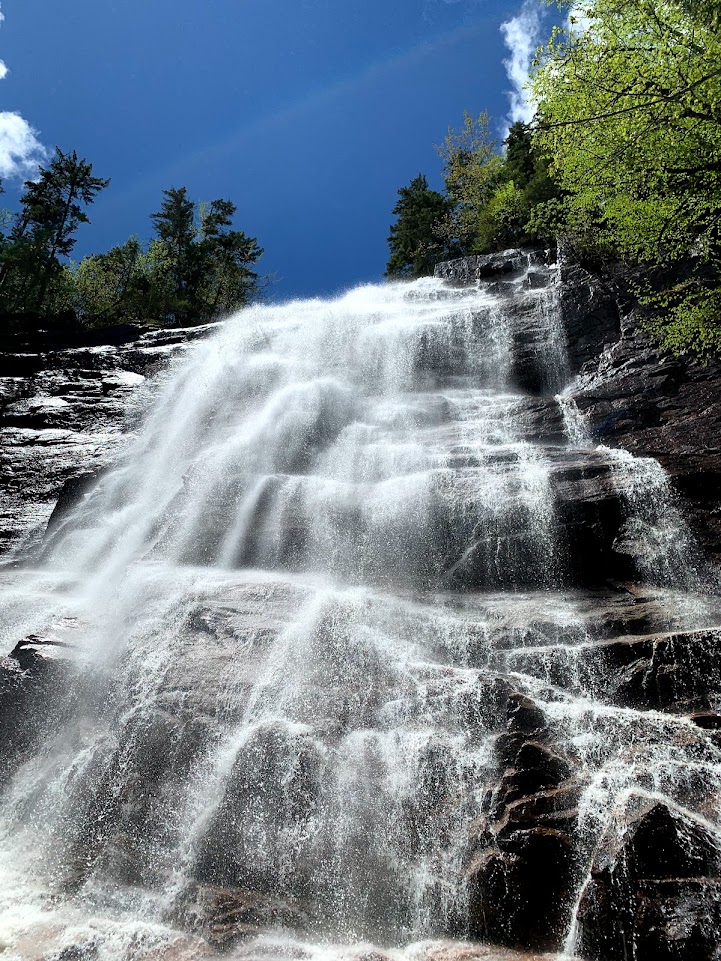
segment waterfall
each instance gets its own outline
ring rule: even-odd
[[[38,736],[20,744],[3,774],[0,816],[0,947],[10,959],[210,958],[220,946],[238,958],[445,958],[480,930],[470,866],[480,842],[475,826],[498,803],[499,739],[514,697],[533,700],[578,771],[578,850],[572,901],[577,904],[601,838],[623,827],[619,812],[640,796],[659,798],[718,833],[721,754],[711,735],[682,716],[617,702],[598,652],[610,651],[627,608],[596,571],[612,557],[635,583],[639,639],[658,631],[710,630],[716,622],[693,543],[657,462],[594,446],[562,390],[570,378],[554,268],[526,263],[510,281],[459,289],[433,279],[358,288],[336,298],[248,308],[176,360],[149,392],[142,426],[129,436],[117,460],[46,540],[42,557],[3,571],[0,592],[3,649],[26,645],[29,661],[8,669],[13,685],[41,662],[49,679]],[[534,404],[541,401],[566,430],[528,439]],[[575,950],[575,907],[568,903],[556,949]],[[467,957],[514,958],[501,949]]]

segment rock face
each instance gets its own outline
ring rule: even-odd
[[[46,950],[32,931],[34,958],[208,958],[328,958],[335,948],[313,949],[313,938],[391,943],[439,936],[459,940],[409,948],[408,959],[518,959],[564,949],[590,961],[719,961],[720,889],[718,798],[721,782],[721,601],[702,590],[713,582],[707,562],[721,555],[721,492],[715,488],[716,372],[654,354],[626,300],[611,286],[549,252],[508,251],[439,266],[440,283],[390,289],[330,320],[275,313],[250,333],[190,356],[188,411],[167,404],[118,471],[109,470],[153,394],[154,374],[206,332],[124,331],[111,344],[27,345],[0,354],[3,549],[19,552],[1,573],[9,635],[24,628],[0,662],[1,815],[35,852],[37,839],[52,886],[33,906],[109,904],[110,923],[52,923]],[[400,952],[359,946],[333,956],[382,961]],[[89,531],[93,547],[77,562],[76,549]],[[27,555],[49,561],[37,570],[21,565]]]
[[[21,343],[5,342],[0,353],[0,553],[40,537],[62,491],[60,511],[83,492],[83,483],[112,462],[126,430],[132,429],[135,412],[131,400],[149,376],[165,368],[171,357],[208,333],[208,326],[174,331],[128,327],[92,332],[70,344],[57,343],[47,335]]]
[[[585,886],[578,913],[579,945],[583,957],[596,961],[611,957],[632,957],[637,961],[684,961],[691,958],[708,959],[718,958],[718,932],[721,919],[721,879],[719,873],[721,854],[717,841],[704,828],[674,814],[664,804],[645,804],[645,810],[626,827],[623,837],[608,842],[595,861],[590,880]],[[609,925],[609,917],[615,918],[613,925]]]
[[[479,849],[469,868],[472,903],[473,933],[479,938],[497,943],[533,945],[542,950],[554,948],[562,941],[578,871],[574,864],[575,845],[573,835],[576,821],[579,786],[573,775],[573,764],[554,744],[544,714],[531,699],[513,692],[508,697],[506,728],[496,741],[496,755],[502,772],[497,785],[487,800],[488,814],[478,826],[472,843]]]
[[[474,936],[515,946],[556,948],[562,943],[579,885],[583,892],[577,912],[576,952],[592,961],[692,961],[718,959],[721,881],[718,838],[684,815],[639,798],[598,853],[585,883],[580,873],[583,861],[578,802],[588,788],[575,750],[536,701],[509,692],[507,722],[496,743],[498,782],[484,802],[484,814],[472,831],[469,873]],[[667,471],[672,487],[670,506],[688,518],[701,551],[715,566],[721,553],[721,461],[721,365],[677,359],[658,352],[644,332],[641,313],[619,287],[574,264],[561,262],[559,298],[570,373],[577,376],[564,396],[581,413],[578,438],[656,459]],[[567,687],[571,671],[580,688],[600,703],[640,712],[657,711],[684,715],[721,745],[721,634],[718,629],[675,632],[656,622],[648,601],[641,594],[623,613],[616,600],[602,603],[589,615],[596,638],[564,662],[538,650],[513,654],[512,667],[537,672],[543,662],[550,682]],[[603,526],[616,534],[603,536],[588,551],[598,565],[598,580],[634,576],[619,560],[635,534],[621,531],[611,502],[592,520],[582,515],[566,523],[570,541],[578,547]],[[460,285],[507,277],[520,269],[512,251],[442,264],[436,275]],[[578,483],[590,473],[587,459],[572,467],[565,458],[559,463],[558,490],[586,512],[598,497]],[[552,423],[550,410],[539,403],[535,423],[536,437],[547,435]],[[704,567],[696,547],[690,540],[684,549],[689,569]],[[573,570],[583,570],[583,553],[570,561]],[[701,799],[709,789],[699,782],[694,788]],[[511,666],[496,658],[496,669]]]
[[[675,357],[657,350],[643,329],[643,314],[618,290],[576,265],[563,268],[563,297],[564,321],[572,351],[582,344],[576,360],[580,376],[569,393],[584,416],[592,437],[597,443],[625,449],[637,455],[655,458],[666,470],[678,495],[682,498],[683,511],[708,555],[717,563],[721,553],[721,364],[717,359],[704,362]],[[588,330],[599,333],[589,338]]]

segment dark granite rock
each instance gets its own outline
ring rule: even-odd
[[[214,325],[185,329],[150,329],[126,325],[101,331],[61,333],[49,331],[29,338],[5,337],[0,354],[0,553],[37,543],[59,501],[53,526],[89,477],[110,464],[123,444],[123,433],[132,427],[135,419],[134,398],[148,376],[165,367],[172,357],[209,333]]]
[[[592,437],[597,443],[624,448],[637,456],[656,458],[666,470],[676,492],[680,495],[682,508],[705,552],[716,564],[721,556],[721,362],[713,358],[706,363],[690,358],[677,358],[659,351],[643,329],[643,313],[637,308],[631,309],[622,292],[618,292],[619,337],[606,341],[607,347],[597,356],[589,355],[571,395],[585,417]],[[567,329],[596,323],[593,312],[580,309],[565,316]],[[573,291],[595,290],[591,276],[586,282]],[[578,295],[574,293],[574,310],[580,308]],[[609,324],[601,322],[598,330],[606,330]],[[570,334],[569,343],[576,343],[574,336]]]
[[[239,941],[274,927],[283,927],[301,931],[307,920],[303,911],[297,904],[288,899],[260,894],[256,891],[233,887],[225,887],[198,883],[193,885],[179,897],[173,910],[173,919],[187,929],[202,935],[207,942],[217,949],[226,950]]]
[[[0,659],[0,788],[4,786],[17,768],[39,742],[50,735],[71,713],[78,699],[77,672],[69,661],[62,657],[50,658],[41,655],[40,650],[48,642],[36,637],[30,637],[16,646],[11,655]]]
[[[576,375],[587,363],[595,361],[604,350],[617,342],[621,332],[620,312],[616,293],[605,283],[578,265],[561,259],[560,274],[559,301],[567,344],[570,372]]]
[[[520,273],[526,265],[526,261],[519,250],[509,250],[501,253],[460,258],[437,265],[435,269],[435,276],[457,286],[467,286],[483,280],[496,278]]]
[[[470,922],[472,935],[481,939],[516,947],[550,950],[558,947],[562,941],[578,877],[574,833],[580,789],[571,759],[564,755],[555,743],[552,731],[542,711],[530,698],[515,692],[508,697],[506,730],[496,741],[496,751],[500,774],[498,785],[487,801],[487,812],[475,827],[471,843],[475,851],[468,869],[470,892]]]
[[[623,834],[609,841],[597,857],[580,903],[578,914],[578,951],[590,961],[627,961],[713,961],[718,958],[718,931],[721,924],[721,856],[715,839],[698,823],[693,823],[670,811],[665,805],[657,803],[629,824]]]

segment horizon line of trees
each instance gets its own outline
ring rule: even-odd
[[[62,317],[90,327],[127,322],[148,321],[162,325],[184,326],[204,323],[237,310],[257,297],[263,285],[255,268],[263,252],[256,239],[233,227],[237,206],[226,198],[195,204],[185,187],[164,189],[160,209],[150,215],[154,236],[145,244],[136,236],[104,253],[90,255],[77,262],[70,260],[80,224],[89,223],[88,208],[111,181],[93,175],[92,163],[57,148],[49,164],[40,167],[36,180],[25,182],[17,212],[4,211],[0,232],[0,314],[33,321]]]
[[[422,173],[400,190],[389,238],[388,277],[412,277],[430,273],[438,261],[534,241],[560,240],[583,261],[622,263],[635,279],[636,293],[649,309],[647,326],[662,346],[676,353],[707,355],[721,351],[721,7],[715,0],[561,0],[569,19],[538,53],[529,85],[537,110],[531,125],[513,124],[501,150],[490,135],[488,114],[475,119],[466,114],[460,131],[451,130],[439,151],[444,161],[444,192],[431,191]]]

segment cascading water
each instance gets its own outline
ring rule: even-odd
[[[142,429],[128,441],[122,457],[46,541],[42,566],[8,570],[2,578],[2,636],[6,651],[30,636],[55,666],[41,736],[17,748],[4,774],[0,844],[0,937],[8,959],[205,958],[221,946],[238,958],[452,957],[438,939],[463,939],[479,930],[471,873],[473,826],[487,811],[497,783],[501,701],[526,696],[543,710],[581,774],[574,898],[581,898],[594,852],[638,798],[659,798],[718,833],[721,753],[711,734],[679,716],[614,703],[594,656],[614,634],[597,630],[594,601],[580,587],[603,551],[609,519],[598,508],[586,548],[576,546],[578,525],[588,520],[567,493],[569,475],[581,472],[585,492],[617,513],[618,553],[645,576],[646,632],[708,626],[715,618],[688,557],[691,543],[656,464],[593,446],[565,405],[566,433],[534,441],[534,403],[559,391],[569,376],[552,269],[530,263],[501,289],[453,289],[436,280],[358,289],[342,297],[246,310],[172,368],[157,386]],[[575,950],[574,904],[564,906],[566,951]],[[379,948],[328,947],[366,943]]]

